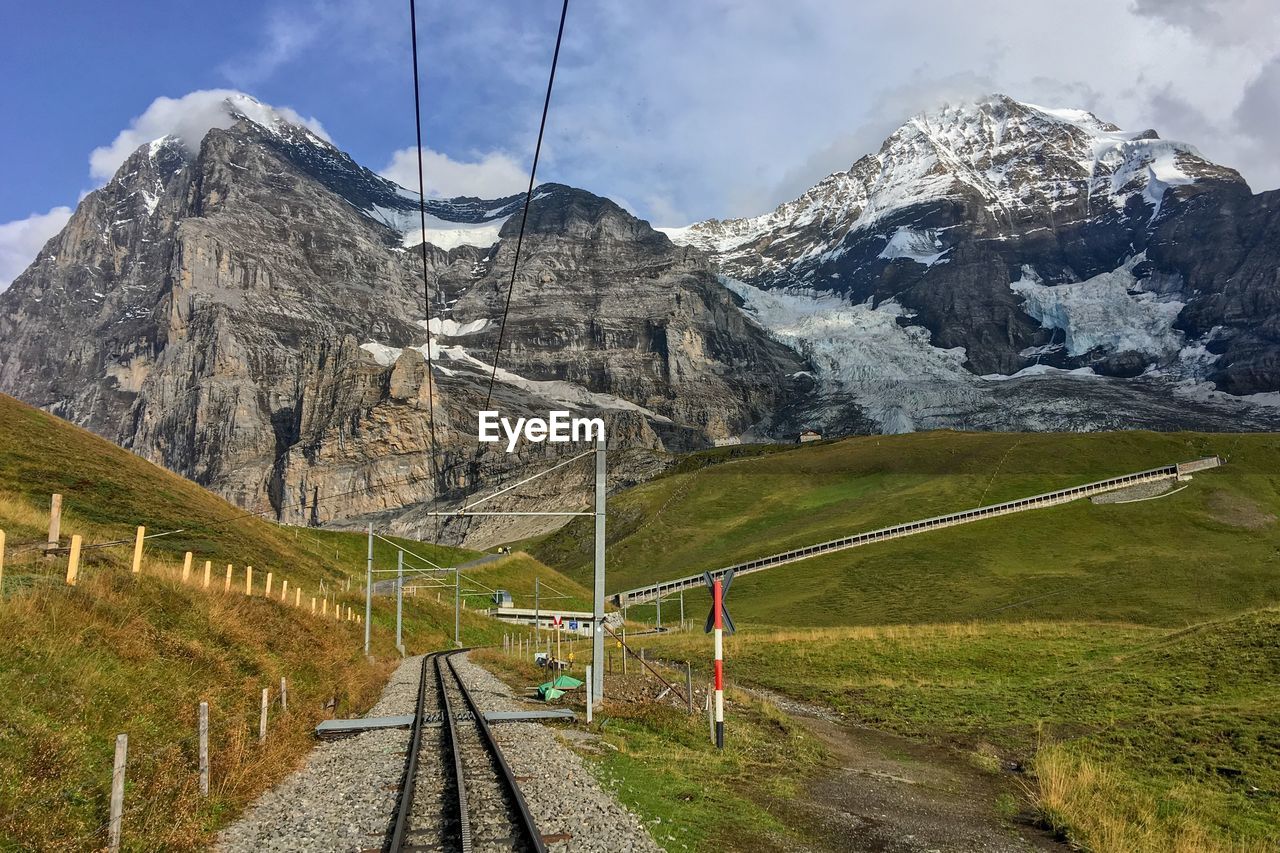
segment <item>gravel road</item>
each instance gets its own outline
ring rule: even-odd
[[[219,835],[214,849],[228,853],[249,853],[253,851],[356,851],[380,848],[395,806],[397,788],[404,768],[404,755],[409,735],[407,730],[396,729],[370,732],[339,740],[318,743],[303,767],[256,801],[243,815]],[[422,657],[407,658],[393,674],[370,716],[414,713]]]

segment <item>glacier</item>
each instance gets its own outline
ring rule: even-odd
[[[1033,268],[1023,265],[1021,279],[1010,283],[1010,288],[1023,298],[1023,310],[1047,328],[1064,331],[1067,354],[1081,356],[1098,349],[1113,353],[1133,351],[1160,358],[1175,355],[1184,348],[1183,334],[1172,327],[1186,303],[1143,290],[1133,270],[1145,260],[1145,253],[1138,253],[1115,270],[1075,283],[1045,285]]]

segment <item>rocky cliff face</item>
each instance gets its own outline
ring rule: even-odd
[[[765,216],[664,229],[676,242],[710,251],[759,322],[816,363],[821,386],[843,405],[812,408],[813,421],[839,424],[851,407],[879,430],[941,425],[1087,427],[1164,425],[1182,407],[1191,421],[1220,428],[1275,423],[1275,411],[1217,393],[1252,394],[1280,389],[1276,363],[1277,193],[1254,196],[1236,172],[1209,162],[1189,145],[1160,139],[1154,131],[1126,132],[1083,111],[1046,109],[994,96],[914,118],[887,139],[882,148]],[[1057,425],[1044,409],[1057,396],[1063,416]],[[1128,401],[1118,413],[1101,401],[1118,395]]]
[[[476,416],[487,390],[523,198],[433,200],[429,207],[426,293],[421,280],[416,196],[367,171],[309,131],[282,121],[255,122],[241,114],[231,128],[210,130],[194,153],[176,139],[159,140],[137,151],[108,185],[86,197],[66,228],[0,299],[0,388],[65,416],[250,508],[269,508],[283,521],[315,524],[379,513],[397,520],[407,509],[438,497],[454,500],[567,450],[561,445],[529,445],[516,457],[476,443]],[[748,322],[698,251],[680,248],[607,200],[562,185],[543,185],[532,205],[492,405],[515,418],[565,408],[607,418],[615,445],[647,451],[647,457],[618,467],[618,477],[644,476],[664,451],[696,447],[750,430],[768,432],[804,385],[802,359]],[[434,399],[426,383],[427,298],[433,334]],[[435,403],[437,472],[432,476],[429,411]]]
[[[1253,195],[1238,175],[1151,131],[1128,133],[1079,111],[1048,110],[998,96],[912,119],[872,154],[766,216],[656,231],[606,199],[564,185],[542,184],[532,204],[506,329],[501,328],[523,198],[428,200],[424,289],[418,199],[262,104],[228,101],[228,120],[197,141],[165,138],[139,148],[106,186],[86,197],[67,226],[0,298],[0,388],[79,423],[248,507],[291,523],[334,524],[375,516],[406,532],[433,534],[439,521],[426,514],[563,458],[577,447],[527,443],[514,455],[476,441],[476,411],[486,403],[514,418],[565,408],[609,422],[614,483],[641,480],[661,469],[667,453],[740,438],[791,438],[803,425],[839,432],[923,429],[1276,428],[1280,345],[1280,193]],[[589,466],[580,463],[497,503],[516,510],[586,504]],[[445,522],[444,538],[484,543],[535,532],[513,520],[483,523]]]

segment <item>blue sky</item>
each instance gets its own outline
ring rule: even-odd
[[[572,0],[540,177],[574,184],[611,197],[658,225],[763,212],[878,146],[881,139],[914,112],[996,90],[1039,104],[1088,108],[1126,128],[1156,127],[1163,135],[1195,143],[1212,159],[1240,169],[1256,190],[1280,187],[1280,164],[1273,154],[1280,129],[1280,14],[1271,0],[972,0],[963,4],[942,0],[790,0]],[[0,289],[21,270],[84,194],[105,180],[90,168],[91,152],[110,145],[161,97],[177,98],[202,89],[237,89],[320,122],[335,143],[375,170],[398,176],[412,159],[413,127],[406,3],[393,0],[280,0],[156,3],[67,1],[8,5],[0,13],[0,103],[7,126],[0,143]],[[560,0],[420,0],[419,11],[429,184],[438,194],[515,192],[530,158]],[[158,126],[144,119],[136,134]]]

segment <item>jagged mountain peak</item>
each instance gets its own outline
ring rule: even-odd
[[[800,232],[816,224],[843,235],[860,230],[873,230],[889,216],[909,207],[959,199],[984,208],[995,224],[1010,227],[1025,216],[1079,207],[1123,209],[1136,194],[1146,203],[1150,219],[1158,213],[1165,190],[1206,178],[1245,186],[1238,173],[1208,161],[1190,144],[1162,139],[1154,130],[1125,131],[1085,110],[1041,107],[996,94],[976,100],[947,105],[912,117],[886,138],[880,149],[857,160],[848,170],[831,174],[798,197],[761,216],[724,220],[713,219],[680,228],[662,228],[672,239],[732,259],[736,253],[754,253],[778,240],[794,240]],[[801,250],[817,256],[834,248],[812,243]]]

